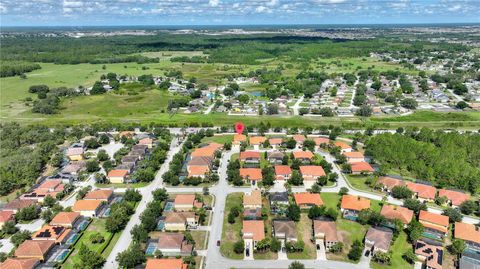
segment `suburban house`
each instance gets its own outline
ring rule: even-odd
[[[291,220],[273,220],[273,230],[274,236],[278,239],[288,241],[297,241],[297,235],[295,222]]]
[[[351,146],[344,142],[338,141],[337,140],[334,144],[335,146],[340,148],[341,152],[341,153],[350,152],[353,150]]]
[[[247,257],[251,255],[253,255],[253,251],[256,247],[257,243],[265,238],[265,233],[264,224],[263,220],[244,220],[243,223],[242,233],[243,235],[243,239],[245,243],[245,254]]]
[[[83,199],[86,200],[95,200],[104,201],[108,203],[111,202],[114,196],[114,194],[113,190],[109,189],[97,189],[89,192],[85,195]]]
[[[247,137],[245,135],[241,134],[235,134],[233,138],[232,146],[232,150],[239,150],[240,148],[241,143],[246,143],[247,141]]]
[[[121,158],[121,163],[124,164],[129,163],[133,164],[133,168],[134,167],[136,166],[140,156],[136,155],[127,155]]]
[[[470,249],[477,252],[480,252],[480,229],[479,227],[472,224],[469,224],[461,222],[457,222],[455,223],[454,232],[454,236],[456,239],[460,239],[464,241],[466,245],[467,249]]]
[[[113,169],[108,173],[107,177],[111,184],[112,183],[124,183],[126,180],[129,173],[129,170],[121,169]]]
[[[291,154],[293,154],[293,158],[296,159],[300,160],[302,163],[307,164],[311,163],[311,162],[313,159],[314,155],[312,152],[308,151],[295,151]]]
[[[343,154],[346,158],[348,163],[352,163],[365,162],[365,158],[363,154],[363,153],[356,151],[352,151],[350,152],[344,152]]]
[[[192,254],[193,249],[193,245],[187,242],[183,233],[173,233],[161,232],[158,236],[157,250],[160,250],[164,256],[188,256]]]
[[[443,261],[443,248],[441,244],[430,240],[418,240],[415,244],[415,253],[419,261],[425,264],[425,269],[442,269]]]
[[[207,170],[211,170],[213,167],[213,161],[214,159],[210,157],[200,156],[198,157],[194,157],[189,160],[187,164],[187,170],[190,174],[190,170],[194,167],[203,167]]]
[[[195,214],[194,212],[169,212],[165,214],[165,230],[170,231],[184,231],[190,228],[196,228],[198,225],[198,218]]]
[[[2,210],[12,211],[15,213],[24,208],[34,205],[38,206],[37,203],[37,201],[33,200],[13,199],[15,200],[13,200],[5,205]]]
[[[407,208],[399,206],[393,205],[384,204],[381,210],[380,214],[385,217],[386,221],[387,221],[386,226],[390,227],[391,228],[395,228],[394,220],[398,219],[404,224],[405,228],[411,221],[413,217],[414,213],[413,211]]]
[[[33,258],[42,261],[44,261],[48,253],[52,248],[55,244],[55,242],[47,240],[30,240],[30,239],[25,241],[17,247],[14,253],[14,257],[22,259],[29,259]]]
[[[293,194],[295,202],[300,208],[309,208],[315,205],[317,206],[321,206],[324,204],[321,198],[319,193],[313,193],[303,192],[301,193],[295,193]]]
[[[320,244],[324,244],[326,251],[330,251],[331,247],[337,243],[338,243],[338,237],[337,232],[336,225],[335,221],[325,220],[315,220],[313,221],[314,231],[314,237],[317,248],[320,248]]]
[[[199,202],[196,198],[195,194],[179,194],[175,196],[174,203],[174,209],[177,211],[190,211],[196,208],[201,208],[203,207],[203,203]]]
[[[160,259],[147,259],[146,265],[145,269],[186,269],[188,268],[188,264],[184,264],[183,259],[171,259],[164,258]]]
[[[307,166],[300,166],[299,169],[304,181],[303,182],[306,188],[310,188],[316,182],[319,177],[326,176],[326,174],[322,166],[314,165],[309,165]]]
[[[257,189],[252,191],[251,192],[250,194],[246,193],[244,194],[243,199],[243,205],[245,210],[250,209],[257,209],[262,207],[262,200],[261,191]]]
[[[196,177],[205,178],[206,176],[210,171],[209,167],[207,166],[190,166],[192,167],[187,167],[188,177]]]
[[[469,200],[470,196],[468,194],[458,191],[440,189],[438,192],[438,197],[446,197],[447,199],[447,204],[452,206],[453,207],[457,207],[465,201]]]
[[[41,203],[44,199],[46,196],[50,196],[54,198],[55,198],[57,194],[63,191],[65,186],[62,181],[63,180],[56,179],[54,180],[46,180],[32,191],[24,194],[20,197],[20,199],[25,200],[35,200]]]
[[[307,139],[306,138],[305,136],[300,134],[297,134],[292,136],[293,140],[295,140],[296,144],[297,149],[298,148],[301,148],[303,146],[303,142]]]
[[[343,195],[341,203],[341,212],[343,213],[343,217],[350,220],[356,221],[358,214],[361,210],[368,209],[370,208],[370,200],[368,199],[357,196],[351,195],[345,194],[347,195]]]
[[[316,145],[316,149],[317,151],[319,147],[323,145],[328,145],[330,143],[330,139],[323,137],[316,137],[312,139],[315,143]]]
[[[281,138],[270,138],[269,141],[270,146],[275,150],[279,148],[282,144],[283,143],[283,139]]]
[[[405,186],[405,182],[404,181],[393,177],[385,176],[381,176],[380,178],[379,176],[378,184],[381,184],[382,188],[382,191],[384,191],[388,193],[390,193],[395,186]]]
[[[66,150],[66,155],[70,161],[80,161],[84,159],[84,150],[83,146],[77,146],[75,147],[71,147]]]
[[[62,174],[67,174],[72,176],[76,178],[80,172],[86,169],[86,162],[84,161],[73,161],[75,162],[71,162],[62,168],[61,171]]]
[[[4,262],[0,264],[1,269],[32,269],[36,268],[39,264],[41,260],[34,258],[20,259],[14,258],[7,258]]]
[[[291,168],[287,165],[275,165],[274,168],[275,172],[276,180],[282,180],[280,181],[288,180],[290,177],[292,173],[292,172]]]
[[[289,204],[289,197],[287,192],[272,192],[274,193],[270,193],[269,198],[270,204],[270,208],[273,213],[284,213]]]
[[[285,155],[285,154],[279,151],[275,151],[271,152],[268,152],[267,155],[267,159],[269,163],[274,164],[281,164],[283,163],[283,159]]]
[[[71,209],[75,212],[79,212],[82,216],[87,217],[97,217],[100,212],[102,207],[103,201],[97,200],[77,200]]]
[[[429,201],[429,202],[433,202],[434,201],[437,190],[436,188],[431,186],[417,183],[409,182],[408,181],[406,185],[408,189],[409,189],[413,192],[415,197],[422,202]]]
[[[267,138],[262,136],[252,136],[254,137],[250,137],[249,141],[250,145],[252,145],[254,149],[255,150],[259,150],[261,145],[267,140]]]
[[[374,172],[374,169],[369,163],[365,162],[355,162],[350,164],[351,168],[352,174],[370,174]]]
[[[262,170],[259,168],[241,168],[239,169],[240,175],[243,178],[245,182],[250,183],[252,184],[250,185],[256,185],[256,183],[262,180]]]
[[[448,231],[449,224],[449,220],[448,216],[441,215],[433,213],[423,210],[421,210],[419,214],[419,222],[424,226],[425,230],[423,234],[425,237],[438,240],[443,240],[443,237],[447,235]]]
[[[71,233],[71,229],[63,227],[64,226],[55,226],[45,225],[39,230],[33,234],[32,239],[33,240],[47,240],[55,242],[57,244],[63,244]]]
[[[15,221],[14,213],[13,211],[5,210],[1,210],[0,213],[0,229],[2,229],[3,225],[7,222],[11,221]]]
[[[138,144],[141,145],[147,145],[148,148],[152,148],[153,146],[154,140],[152,138],[148,137],[144,138],[143,138],[138,141]]]
[[[244,163],[244,167],[258,167],[260,163],[261,155],[261,153],[260,152],[250,151],[243,151],[245,152],[240,152],[240,156],[239,157],[240,161]]]
[[[143,145],[137,144],[138,145],[133,145],[131,150],[129,154],[130,155],[136,155],[140,156],[140,159],[144,159],[142,158],[147,154],[148,150],[148,146],[147,145]]]
[[[365,237],[365,247],[370,248],[371,248],[372,252],[382,252],[387,253],[390,247],[392,240],[393,236],[393,232],[389,229],[388,228],[370,227],[367,232],[366,236]]]
[[[201,148],[196,148],[196,149],[192,151],[191,155],[192,159],[194,157],[208,157],[212,159],[216,158],[215,157],[215,153],[217,152],[217,149],[212,147],[207,147],[209,146]]]
[[[113,169],[118,170],[126,170],[128,174],[132,173],[134,171],[135,165],[134,163],[130,163],[126,162],[127,163],[122,163],[118,165]]]
[[[48,223],[52,226],[60,226],[68,228],[70,228],[74,227],[77,222],[77,221],[81,219],[80,214],[81,213],[75,212],[60,212]]]

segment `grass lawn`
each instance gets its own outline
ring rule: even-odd
[[[343,219],[344,218],[339,217],[336,222],[337,226],[337,231],[339,239],[344,245],[343,252],[337,254],[327,253],[327,258],[332,260],[347,261],[352,262],[348,260],[347,255],[350,250],[351,244],[356,240],[363,241],[365,235],[368,228],[368,225],[364,226],[356,222],[351,221]]]
[[[15,190],[13,191],[7,195],[4,196],[0,196],[0,202],[5,203],[7,203],[15,199],[18,195],[17,191],[21,191],[19,190]]]
[[[88,247],[91,251],[100,252],[108,244],[113,246],[109,248],[106,248],[104,253],[106,253],[101,255],[106,257],[112,249],[115,242],[113,240],[117,241],[120,235],[121,234],[117,232],[118,236],[113,236],[112,240],[109,244],[109,238],[113,235],[105,230],[105,219],[94,219],[83,233],[81,237],[77,242],[74,247],[73,253],[69,256],[65,263],[64,263],[62,268],[73,268],[74,264],[80,262],[80,258],[77,254],[80,247],[83,244]],[[105,240],[103,243],[98,244],[94,244],[90,242],[90,235],[97,233],[102,234]],[[108,253],[105,252],[108,251]]]
[[[320,193],[322,200],[327,208],[333,208],[337,210],[339,210],[338,206],[341,198],[337,193]]]
[[[202,140],[202,142],[206,143],[209,142],[215,142],[220,144],[224,144],[228,142],[232,142],[233,140],[233,135],[218,135],[220,136],[204,137]]]
[[[260,253],[254,252],[254,259],[262,259],[266,260],[266,259],[270,260],[278,258],[278,254],[275,252],[269,251],[264,253]],[[270,239],[273,235],[272,230],[272,215],[269,214],[267,220],[263,221],[266,229],[266,237]],[[267,198],[263,197],[262,200],[262,207],[267,209],[267,212],[271,212],[270,210],[270,206],[269,202]]]
[[[390,249],[392,252],[392,256],[391,265],[383,265],[373,262],[370,264],[373,269],[394,268],[412,268],[413,266],[405,261],[402,257],[403,254],[408,251],[412,249],[412,245],[407,242],[407,236],[405,232],[401,232]]]
[[[238,254],[233,251],[233,247],[234,243],[242,239],[240,235],[242,228],[242,221],[240,217],[237,217],[235,223],[233,224],[228,223],[228,214],[231,208],[235,206],[243,204],[243,193],[233,193],[228,195],[226,199],[225,212],[223,223],[223,227],[221,245],[220,250],[223,256],[232,259],[236,259],[238,260],[243,259],[243,254]]]
[[[149,182],[140,182],[136,183],[129,183],[131,184],[124,183],[126,184],[115,183],[103,184],[95,183],[95,186],[99,188],[139,188],[147,186],[151,183]]]
[[[206,243],[209,241],[204,239],[207,233],[207,231],[192,231],[190,232],[196,244],[195,245],[195,249],[198,250],[202,250],[206,249]]]
[[[303,241],[305,243],[305,247],[303,251],[298,253],[287,253],[288,259],[316,259],[316,250],[315,245],[311,242],[313,232],[312,229],[312,220],[308,219],[308,214],[302,212],[300,221],[296,225],[297,235],[298,239]]]
[[[346,177],[351,185],[355,188],[359,190],[361,190],[371,192],[381,193],[381,192],[373,190],[367,183],[369,176],[357,175],[346,175]]]

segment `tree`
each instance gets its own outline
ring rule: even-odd
[[[101,134],[99,138],[99,141],[97,141],[101,144],[106,144],[110,143],[110,139],[109,139],[108,135],[104,134]]]
[[[52,195],[46,195],[44,199],[42,205],[43,203],[43,206],[51,208],[49,207],[51,207],[56,203],[56,199],[51,196]]]
[[[414,219],[408,225],[406,231],[410,242],[414,242],[416,241],[422,236],[424,229],[423,225],[421,223]]]
[[[91,233],[89,240],[90,238],[90,242],[94,244],[99,244],[104,242],[105,240],[104,236],[101,233],[97,232],[92,234]]]
[[[478,211],[479,209],[479,208],[478,204],[474,201],[470,200],[465,200],[467,201],[462,202],[459,207],[460,210],[463,214],[468,215],[473,214],[473,213]]]
[[[294,185],[294,186],[298,186],[303,184],[303,178],[299,171],[295,170],[292,173],[291,177],[288,179],[288,183]]]
[[[338,242],[336,243],[330,247],[330,251],[333,253],[339,253],[343,251],[343,248],[344,246],[342,242]]]
[[[463,217],[461,213],[456,209],[452,208],[448,208],[443,211],[442,215],[448,216],[449,218],[450,223],[461,222],[461,221]]]
[[[389,265],[391,264],[392,254],[391,252],[383,253],[385,252],[378,251],[374,253],[372,259],[373,261],[381,264],[385,264]]]
[[[149,236],[147,230],[142,227],[143,226],[138,224],[134,226],[131,231],[132,238],[135,242],[140,243],[146,243],[148,240]]]
[[[408,109],[412,109],[412,110],[417,108],[418,104],[416,100],[412,98],[405,98],[401,100],[400,103],[401,106]]]
[[[3,225],[2,230],[2,232],[8,235],[10,235],[15,234],[18,230],[19,229],[15,226],[15,222],[13,221],[8,221]]]
[[[238,99],[239,102],[243,104],[247,104],[249,102],[250,98],[247,94],[243,94],[239,95],[237,99]]]
[[[350,250],[348,254],[348,258],[351,260],[355,261],[359,261],[362,255],[363,251],[363,245],[360,240],[355,240],[352,245]]]
[[[125,200],[131,202],[137,202],[141,201],[142,197],[142,196],[138,190],[134,189],[128,189],[125,191],[124,198]]]
[[[285,143],[285,146],[289,149],[294,149],[296,146],[296,142],[293,138],[289,138]]]
[[[160,189],[155,189],[152,193],[155,201],[164,201],[168,199],[168,197],[169,197],[167,192],[166,189],[162,188]]]
[[[373,111],[373,110],[370,106],[366,105],[362,105],[356,112],[355,114],[358,116],[365,117],[370,117],[372,115]]]
[[[15,245],[17,247],[26,240],[27,240],[31,238],[31,234],[29,231],[25,230],[21,231],[19,231],[10,237],[10,239],[11,243]]]
[[[272,239],[270,243],[270,250],[273,252],[277,252],[281,250],[281,244],[280,240],[279,240],[276,237],[272,238]]]
[[[92,138],[85,141],[85,146],[89,149],[95,149],[99,147],[100,147],[100,145],[96,139],[94,138]]]
[[[342,196],[348,193],[349,191],[350,190],[346,187],[341,187],[338,194],[341,196]]]
[[[413,210],[416,215],[421,211],[419,210],[426,210],[427,208],[426,204],[423,203],[416,199],[415,199],[408,198],[404,200],[403,206],[411,210]]]
[[[242,240],[238,240],[240,241],[235,242],[233,246],[233,248],[234,252],[238,254],[242,254],[244,251],[245,246],[244,245],[244,241]]]
[[[106,151],[102,149],[98,151],[97,155],[97,159],[102,162],[110,159],[110,158]]]
[[[413,192],[405,186],[396,186],[392,188],[392,193],[391,193],[394,198],[401,199],[405,199],[410,198],[413,196]]]
[[[408,263],[412,264],[416,262],[417,258],[417,257],[413,251],[413,250],[409,249],[411,250],[406,251],[402,256],[402,258],[408,262]]]
[[[86,168],[87,172],[91,172],[89,173],[95,172],[100,170],[99,164],[97,160],[95,159],[91,159],[93,160],[88,160],[86,163]]]
[[[145,253],[143,252],[141,247],[137,244],[133,244],[126,250],[122,252],[117,255],[116,260],[122,268],[134,268],[138,265],[143,264],[146,260]]]
[[[91,95],[95,95],[102,94],[106,92],[105,88],[103,86],[102,82],[98,81],[96,81],[93,86],[90,92]]]
[[[290,204],[287,209],[286,214],[287,217],[296,222],[298,222],[300,219],[300,215],[301,211],[299,206],[295,204]]]
[[[452,255],[456,255],[457,256],[463,253],[466,247],[465,242],[462,240],[458,239],[454,239],[452,243],[448,248],[449,251]]]
[[[289,266],[288,269],[305,269],[305,266],[301,263],[297,261],[292,262]]]
[[[15,217],[16,217],[17,221],[30,221],[38,218],[39,216],[40,211],[38,207],[34,205],[30,205],[30,206],[20,209],[17,213]]]
[[[460,109],[464,109],[469,107],[469,105],[464,101],[460,101],[456,104],[456,108]]]

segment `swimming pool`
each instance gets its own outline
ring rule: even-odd
[[[145,254],[148,255],[153,255],[157,248],[156,245],[158,243],[152,242],[150,243],[149,243],[146,249]]]
[[[83,220],[78,226],[78,230],[81,231],[86,230],[84,229],[88,226],[89,222],[88,220]]]
[[[167,201],[164,208],[164,212],[169,212],[173,211],[174,203],[173,201]]]
[[[65,244],[70,245],[74,243],[79,236],[79,235],[80,234],[76,233],[71,236],[70,237],[66,242]]]
[[[111,208],[107,208],[104,213],[103,216],[104,217],[109,217],[111,213]]]
[[[159,231],[163,231],[165,227],[165,224],[164,219],[160,219],[157,223],[157,225],[156,230]]]
[[[62,262],[67,256],[69,252],[69,251],[70,250],[67,249],[63,250],[56,256],[55,261],[58,262]]]

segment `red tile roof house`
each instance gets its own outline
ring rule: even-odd
[[[72,209],[73,212],[77,212],[86,217],[97,217],[101,210],[102,206],[104,202],[99,200],[77,200],[73,206]]]
[[[52,241],[56,243],[61,245],[62,244],[67,240],[70,235],[72,230],[68,228],[66,228],[62,226],[56,226],[44,225],[41,229],[36,232],[32,237],[32,240],[42,240],[40,241],[47,240]]]
[[[382,187],[382,191],[389,193],[392,191],[393,187],[398,186],[405,186],[406,184],[404,181],[399,179],[387,176],[383,176],[379,178],[378,183],[379,185],[380,183]]]
[[[423,241],[419,239],[415,244],[415,253],[419,261],[425,264],[425,269],[442,269],[443,259],[443,248],[441,244],[437,244],[433,245],[431,240],[427,241],[431,243],[426,242],[427,240]]]
[[[444,236],[446,236],[448,232],[449,224],[449,220],[448,216],[441,215],[422,210],[421,209],[419,216],[419,222],[424,226],[425,230],[423,236],[437,240],[442,240]]]
[[[470,196],[467,194],[462,192],[449,190],[440,189],[438,192],[438,197],[446,197],[447,199],[447,204],[453,207],[457,207],[462,203],[470,199]]]
[[[174,209],[177,211],[190,211],[195,209],[196,208],[201,208],[203,207],[203,203],[199,202],[196,198],[195,194],[177,194],[174,200]]]
[[[52,226],[62,226],[67,228],[71,228],[75,226],[77,222],[81,219],[81,217],[80,213],[76,212],[59,212],[50,222],[51,227]]]
[[[253,146],[254,150],[259,150],[262,145],[267,139],[266,137],[260,136],[254,136],[249,138],[250,142],[249,140],[251,146]]]
[[[158,238],[158,242],[156,248],[161,251],[164,256],[188,256],[192,254],[193,248],[194,246],[186,241],[184,233],[174,233],[160,232]]]
[[[296,148],[299,149],[303,146],[303,143],[306,139],[307,138],[303,135],[302,135],[296,134],[298,135],[293,135],[292,138],[296,141],[297,145],[296,143]]]
[[[387,253],[390,247],[392,240],[393,236],[393,232],[390,229],[386,228],[374,227],[370,227],[367,232],[367,233],[365,237],[365,247],[370,248],[372,248],[374,253],[376,252],[380,252]]]
[[[191,167],[198,166],[203,167],[207,167],[209,170],[213,168],[213,163],[214,159],[210,157],[203,156],[199,156],[197,157],[193,157],[188,161],[187,166],[187,170],[188,172]]]
[[[245,165],[252,165],[252,164],[257,166],[260,164],[261,154],[260,152],[250,151],[243,151],[245,152],[240,152],[240,154],[239,158],[242,163],[243,161]]]
[[[428,185],[420,184],[411,182],[407,182],[406,186],[409,189],[413,192],[415,197],[419,200],[423,202],[427,201],[432,202],[434,201],[437,190],[436,188]]]
[[[236,151],[240,150],[240,145],[247,142],[247,137],[245,135],[241,134],[235,134],[233,139],[232,146],[232,150]]]
[[[279,151],[274,151],[272,152],[268,152],[267,155],[267,160],[272,164],[281,164],[283,163],[283,159],[285,155],[285,154]]]
[[[62,180],[45,180],[43,183],[36,188],[30,192],[23,194],[20,198],[20,199],[25,200],[33,200],[37,201],[41,203],[47,195],[55,198],[57,194],[63,191],[65,186],[62,182]]]
[[[187,168],[188,170],[188,177],[196,177],[205,178],[210,172],[210,170],[208,166],[194,166]]]
[[[145,269],[186,269],[188,268],[188,264],[184,264],[183,259],[169,259],[164,258],[160,259],[147,259],[147,261]]]
[[[257,243],[265,238],[265,233],[264,224],[263,220],[244,220],[243,223],[242,233],[242,237],[245,243],[245,256],[249,257],[253,255],[253,250],[257,248],[256,247]]]
[[[313,165],[309,165],[307,166],[300,166],[299,169],[304,181],[303,182],[303,183],[306,188],[310,188],[316,182],[319,177],[326,176],[326,174],[323,169],[322,166]]]
[[[0,268],[5,269],[34,269],[40,262],[40,260],[35,258],[21,259],[11,258],[7,258],[4,262],[0,264]]]
[[[240,175],[244,180],[247,183],[251,183],[252,186],[256,185],[256,183],[262,180],[262,170],[259,168],[241,168],[239,169]]]
[[[315,243],[318,249],[320,248],[320,244],[324,244],[325,247],[327,252],[330,251],[331,247],[337,243],[339,242],[337,233],[336,224],[334,221],[320,220],[315,220],[313,221],[314,231],[314,235]]]
[[[3,208],[3,210],[14,211],[12,212],[16,213],[21,209],[25,208],[29,206],[34,205],[38,206],[37,202],[34,200],[25,200],[19,199],[17,198],[6,204]]]
[[[397,219],[401,221],[404,225],[405,228],[411,221],[413,217],[414,213],[413,211],[407,208],[399,206],[384,204],[381,210],[380,215],[384,216],[388,223],[387,224],[388,227],[395,228],[395,226],[394,221]]]
[[[20,244],[17,248],[14,253],[15,258],[25,258],[23,259],[31,258],[35,258],[41,261],[44,261],[49,252],[55,244],[55,242],[46,240],[37,240],[39,241],[31,240],[27,240]]]
[[[109,179],[110,183],[124,183],[126,180],[129,173],[129,170],[121,169],[115,169],[113,170],[112,170],[108,173],[107,178]]]
[[[347,195],[343,195],[341,203],[341,211],[343,214],[343,218],[351,220],[356,221],[358,214],[361,210],[368,209],[370,208],[370,200],[362,197],[350,195],[346,194]]]
[[[269,141],[270,146],[275,150],[279,148],[282,144],[283,143],[283,139],[281,138],[270,138]]]
[[[97,189],[89,192],[85,195],[83,199],[86,200],[95,200],[104,201],[108,203],[114,198],[114,194],[113,190],[109,189]]]
[[[274,168],[275,170],[276,180],[283,181],[288,180],[291,176],[292,172],[291,168],[287,165],[275,165]]]
[[[313,140],[314,141],[316,145],[315,149],[318,150],[322,145],[326,146],[331,143],[330,139],[323,137],[317,137],[313,138]]]
[[[464,241],[465,241],[467,248],[469,248],[473,250],[480,251],[480,229],[479,227],[472,224],[469,224],[460,222],[456,222],[455,224],[454,231],[454,236],[456,239],[460,239]]]
[[[353,151],[351,152],[344,152],[343,154],[346,158],[348,163],[352,163],[365,162],[365,158],[363,154],[363,153],[357,151]]]
[[[340,147],[342,153],[347,152],[351,152],[353,150],[351,146],[344,142],[338,141],[337,141],[333,144],[337,147]]]
[[[321,206],[324,204],[320,196],[321,195],[317,193],[313,193],[304,192],[300,193],[295,193],[293,194],[295,202],[300,208],[309,208],[315,205],[317,206]]]
[[[370,174],[374,172],[374,170],[372,166],[369,163],[365,162],[354,162],[356,163],[351,163],[351,168],[352,174],[356,175],[361,174]]]
[[[1,230],[3,226],[6,222],[11,221],[15,221],[14,212],[9,210],[1,210],[0,213],[0,228]]]
[[[308,151],[295,151],[292,153],[294,159],[299,159],[302,163],[307,164],[311,163],[311,162],[313,159],[314,155],[312,152]]]
[[[146,137],[147,138],[140,139],[138,142],[139,145],[147,145],[149,149],[153,147],[154,140],[152,138]]]

